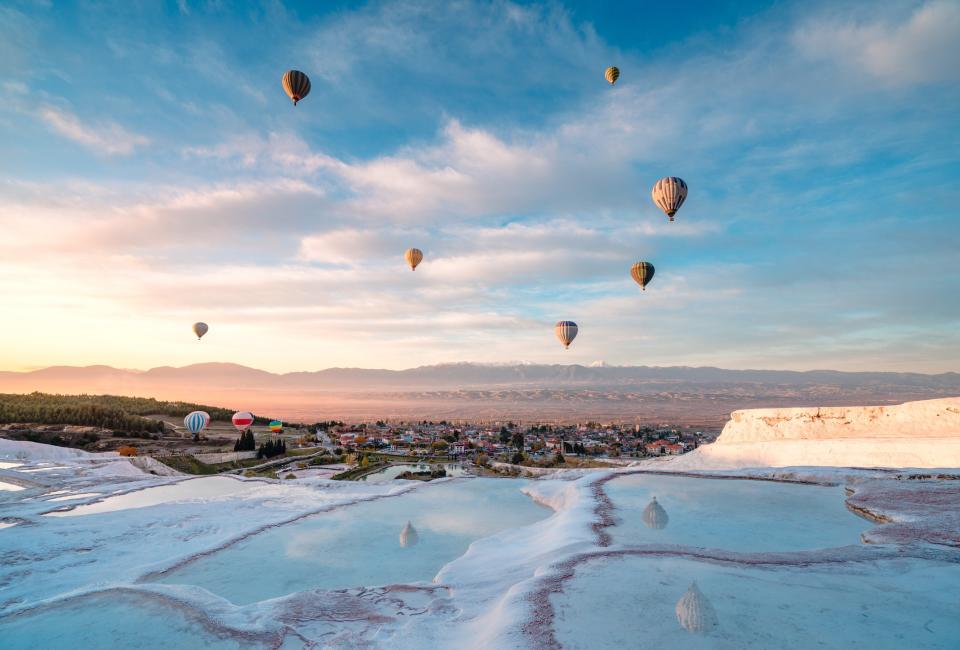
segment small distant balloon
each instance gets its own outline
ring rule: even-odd
[[[405,258],[411,269],[415,271],[416,267],[419,265],[423,258],[423,254],[421,250],[416,248],[410,248],[405,253]]]
[[[283,89],[296,106],[298,102],[307,96],[311,89],[311,84],[307,75],[301,71],[295,70],[289,70],[282,76],[282,81]]]
[[[254,417],[252,413],[248,412],[236,412],[232,417],[232,423],[240,432],[246,431],[254,423]]]
[[[184,418],[184,424],[187,430],[192,434],[196,436],[205,429],[209,422],[209,415],[201,411],[193,411]]]
[[[282,421],[274,420],[269,423],[268,427],[271,432],[277,433],[283,430],[283,426]]]
[[[565,348],[569,348],[569,346],[576,336],[578,332],[578,328],[577,324],[571,321],[560,321],[555,326],[555,334]]]
[[[655,272],[655,268],[651,263],[644,261],[640,261],[631,266],[631,276],[641,287],[644,291],[646,286],[652,279]]]
[[[192,330],[199,340],[206,334],[209,328],[207,324],[203,322],[197,322],[192,325]]]
[[[612,85],[614,85],[618,79],[620,75],[620,71],[616,66],[611,66],[606,69],[605,73],[605,77],[608,82]]]
[[[686,199],[688,191],[687,184],[681,179],[677,177],[664,177],[655,184],[652,190],[652,198],[655,204],[668,216],[670,221],[674,221],[674,216]]]

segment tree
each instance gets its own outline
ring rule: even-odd
[[[561,452],[559,450],[556,454],[555,459],[555,463],[558,464],[565,464],[565,460]]]
[[[523,451],[524,447],[524,435],[520,432],[516,432],[518,433],[513,434],[512,439],[513,446],[519,450],[519,451]]]
[[[524,458],[523,454],[519,451],[512,456],[511,463],[515,465],[520,464],[524,459]]]
[[[499,439],[502,445],[508,445],[511,439],[511,434],[506,427],[502,426],[499,435]]]

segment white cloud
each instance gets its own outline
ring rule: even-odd
[[[954,0],[932,0],[921,5],[908,17],[868,21],[858,20],[818,20],[802,27],[794,33],[793,40],[801,53],[812,60],[827,62],[832,66],[853,68],[890,84],[903,85],[926,83],[948,83],[960,80],[960,4]]]
[[[98,152],[110,155],[129,155],[136,149],[147,145],[151,141],[146,137],[130,131],[113,122],[107,122],[95,124],[84,123],[75,115],[67,111],[47,105],[40,110],[41,117],[54,131],[72,140]]]
[[[391,237],[382,231],[345,228],[307,236],[301,240],[299,258],[305,261],[338,264],[355,265],[376,262],[378,258],[397,258],[402,251],[396,237]]]

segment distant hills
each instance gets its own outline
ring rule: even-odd
[[[273,373],[230,363],[209,363],[178,367],[159,367],[144,371],[98,366],[77,367],[57,366],[29,372],[0,372],[0,392],[46,392],[130,395],[189,400],[268,410],[289,417],[408,417],[565,419],[612,419],[683,418],[706,422],[722,421],[731,410],[761,406],[796,406],[878,404],[960,395],[960,374],[954,372],[931,375],[921,373],[753,370],[733,370],[709,367],[663,367],[629,366],[439,364],[403,370],[333,368],[310,372]]]

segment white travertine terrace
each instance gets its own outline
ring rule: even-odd
[[[671,461],[669,467],[679,469],[715,469],[755,467],[819,466],[834,467],[933,468],[960,468],[960,396],[885,406],[758,409],[735,411],[716,442]]]

